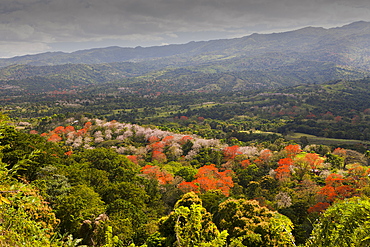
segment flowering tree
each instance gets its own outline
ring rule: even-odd
[[[224,195],[228,196],[230,188],[234,186],[233,183],[230,170],[226,170],[223,172],[219,172],[215,165],[211,164],[212,165],[206,165],[200,168],[195,176],[195,180],[191,182],[182,182],[179,186],[180,189],[187,192],[190,190],[195,192],[199,192],[203,193],[209,190],[221,190]]]
[[[275,178],[279,180],[283,180],[287,178],[291,177],[291,172],[290,168],[294,163],[292,159],[290,158],[283,158],[278,161],[278,165],[279,165],[275,170]]]
[[[318,193],[318,197],[323,198],[317,204],[308,209],[309,212],[320,212],[330,206],[335,200],[348,198],[353,196],[356,192],[355,188],[353,188],[343,176],[339,174],[332,173],[325,179],[326,185],[322,187]]]
[[[51,142],[58,142],[62,140],[62,139],[59,135],[55,133],[56,134],[52,134],[47,140]]]
[[[161,163],[165,163],[167,161],[167,157],[166,156],[163,152],[156,150],[155,149],[152,153],[152,160],[155,160]]]
[[[145,165],[141,170],[141,171],[143,174],[147,174],[150,178],[158,180],[159,184],[161,184],[162,185],[171,183],[174,179],[172,175],[165,170],[164,170],[157,166]]]
[[[243,153],[239,152],[239,146],[237,145],[236,145],[229,147],[225,147],[223,151],[225,159],[227,160],[231,160],[235,158],[238,154],[239,155]]]
[[[291,144],[289,145],[284,148],[287,152],[287,156],[289,157],[293,157],[294,156],[302,151],[300,146],[298,145],[293,145]]]
[[[312,170],[319,168],[321,168],[323,164],[323,160],[318,154],[314,153],[307,153],[304,158],[305,162],[306,160],[310,166]]]

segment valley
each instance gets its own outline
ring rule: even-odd
[[[72,53],[54,52],[0,59],[0,246],[81,246],[128,247],[193,246],[324,246],[345,241],[354,246],[368,246],[370,229],[367,223],[370,191],[370,66],[370,22],[356,22],[341,27],[327,29],[310,27],[282,33],[254,34],[240,38],[193,42],[183,44],[133,48],[111,47],[77,51]]]

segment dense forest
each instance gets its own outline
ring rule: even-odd
[[[32,130],[18,126],[5,115],[1,115],[1,206],[0,242],[2,246],[74,246],[78,245],[101,246],[333,246],[344,241],[360,246],[368,246],[366,221],[369,208],[370,185],[368,164],[369,152],[361,153],[353,150],[312,144],[303,146],[278,138],[273,141],[242,143],[235,138],[230,140],[206,139],[194,134],[177,133],[148,126],[89,118],[85,116],[64,119],[48,131],[38,133],[36,125]],[[195,124],[201,126],[204,119]]]

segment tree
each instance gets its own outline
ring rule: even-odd
[[[213,247],[221,247],[225,245],[227,234],[226,230],[220,233],[215,225],[212,221],[212,216],[202,205],[202,201],[193,191],[184,195],[176,204],[173,212],[168,216],[161,219],[159,227],[159,233],[163,240],[163,246],[169,246],[196,247],[194,246]]]
[[[289,145],[284,148],[287,152],[288,157],[291,158],[302,151],[300,146],[298,145],[293,145],[291,144]]]
[[[238,155],[242,154],[239,150],[239,146],[237,145],[233,145],[235,146],[225,147],[223,151],[224,152],[224,156],[226,160],[232,160]]]
[[[344,160],[345,158],[338,155],[333,154],[329,153],[328,153],[324,156],[326,156],[326,162],[330,163],[334,168],[336,168],[340,169],[344,168]]]
[[[54,208],[57,216],[61,221],[60,227],[63,233],[73,233],[76,237],[80,226],[84,220],[90,220],[94,219],[99,215],[105,212],[105,206],[99,195],[91,188],[85,185],[78,185],[71,188],[70,194],[66,196],[61,198],[57,203]]]
[[[203,193],[209,190],[215,190],[219,189],[223,193],[228,196],[230,188],[234,186],[231,175],[232,171],[228,170],[220,173],[214,164],[211,165],[206,165],[200,168],[197,173],[195,177],[196,179],[191,182],[183,182],[179,184],[179,188],[187,192],[192,191],[199,192]]]
[[[0,135],[1,141],[0,145],[3,146],[2,153],[2,161],[7,164],[9,169],[13,169],[17,163],[17,170],[16,174],[25,178],[29,181],[33,181],[37,176],[37,174],[42,167],[49,165],[56,165],[61,163],[60,157],[64,157],[64,151],[56,144],[52,142],[48,142],[43,138],[37,135],[21,133],[16,130],[11,126],[4,125],[3,129],[0,125]]]
[[[57,240],[52,242],[51,239],[55,232],[59,221],[52,210],[44,199],[33,186],[18,181],[12,177],[12,171],[6,168],[6,164],[2,162],[0,157],[0,246],[60,246],[61,243]],[[2,155],[0,146],[0,156]]]
[[[322,168],[323,162],[323,160],[318,154],[314,153],[308,153],[304,156],[304,160],[307,161],[313,171],[314,170],[320,168]]]
[[[306,246],[319,246],[332,247],[336,246],[340,247],[349,246],[356,246],[361,247],[370,246],[370,226],[369,222],[370,208],[370,202],[369,198],[361,198],[355,197],[343,201],[339,201],[327,209],[319,219],[318,223],[315,224],[312,236],[309,240]]]
[[[293,225],[291,221],[287,217],[282,215],[277,212],[271,211],[265,207],[261,207],[258,202],[254,200],[238,199],[233,199],[231,198],[220,204],[217,212],[214,217],[217,227],[222,230],[226,230],[229,234],[228,243],[232,246],[294,246],[294,239],[291,233]]]
[[[288,157],[289,158],[284,158],[279,160],[278,162],[279,166],[275,169],[275,175],[276,179],[280,180],[284,180],[290,177],[291,177],[291,167],[294,163],[292,159]]]
[[[333,202],[338,199],[343,199],[351,197],[357,192],[349,182],[349,181],[339,174],[332,173],[325,179],[326,185],[319,190],[317,194],[322,200],[315,205],[309,208],[309,212],[320,212],[326,209]]]
[[[157,166],[145,165],[141,170],[141,171],[143,174],[147,174],[151,179],[155,179],[158,180],[159,184],[161,184],[162,185],[171,183],[174,179],[172,175],[170,173],[163,169]]]

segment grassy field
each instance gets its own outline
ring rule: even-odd
[[[369,141],[365,141],[349,139],[337,139],[331,138],[319,137],[312,135],[301,133],[294,133],[286,136],[285,138],[289,140],[294,140],[292,141],[300,142],[301,141],[301,137],[306,137],[309,144],[318,144],[327,145],[346,144],[358,144],[360,143],[369,145],[370,143]]]

